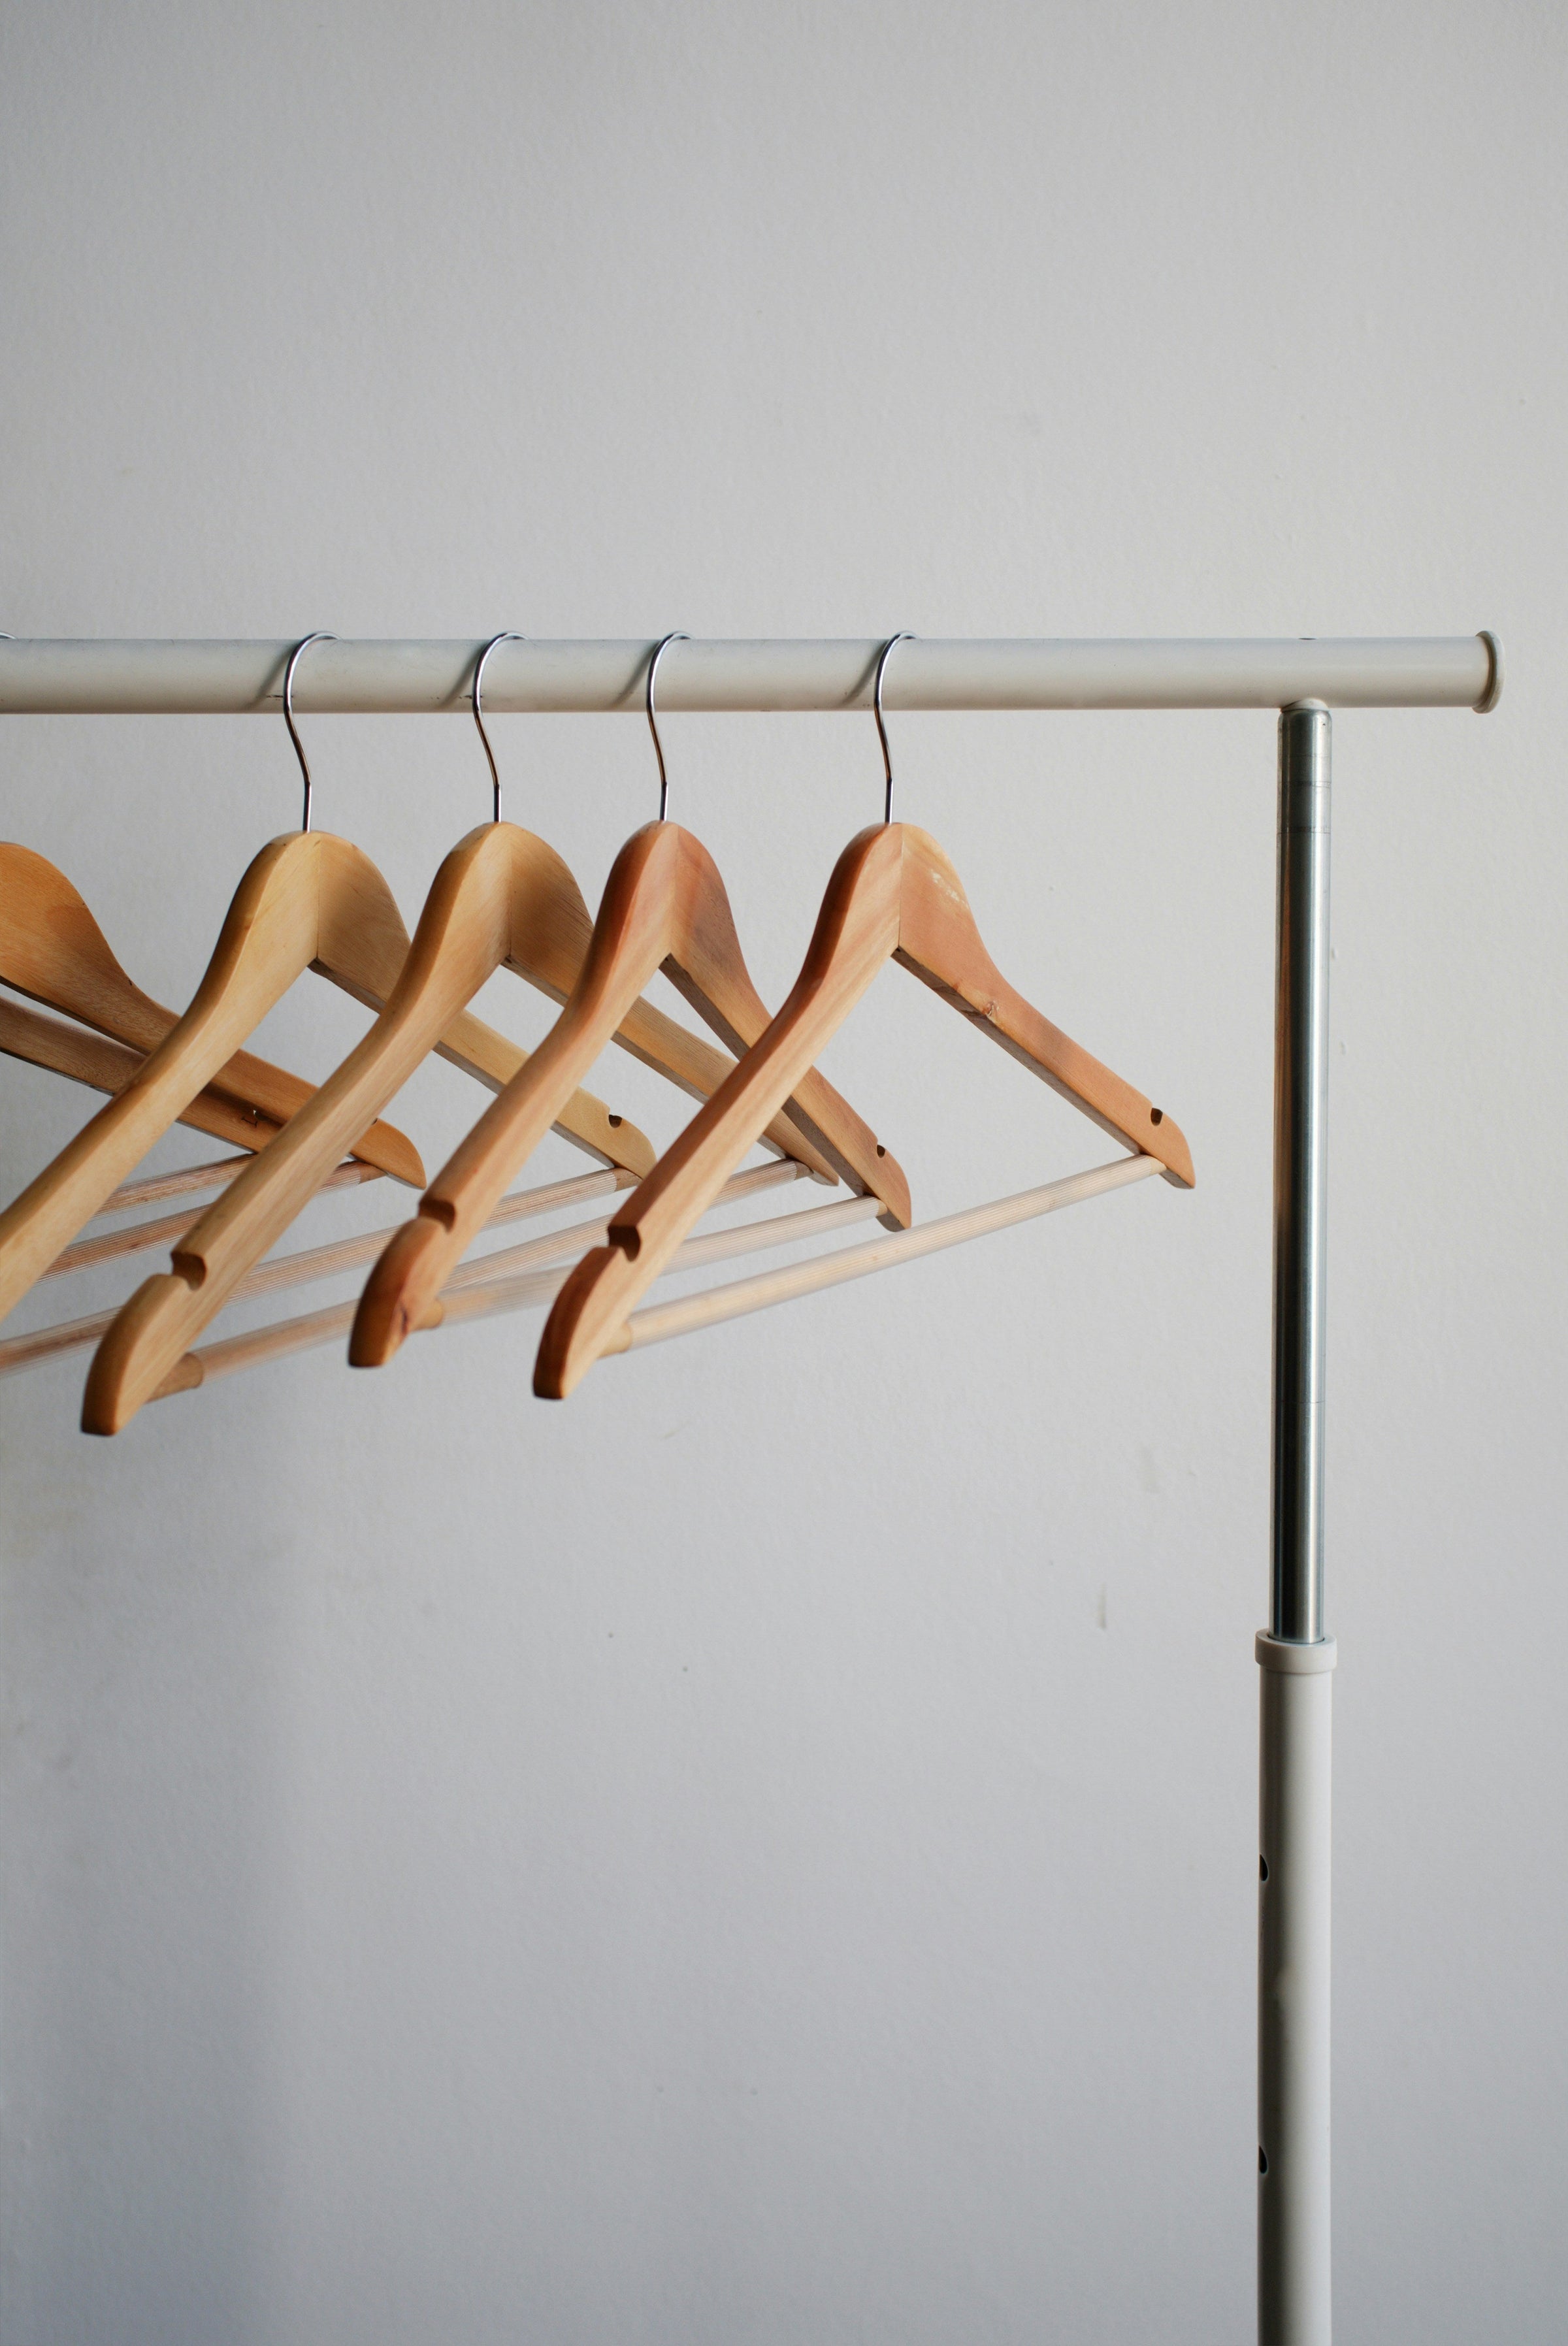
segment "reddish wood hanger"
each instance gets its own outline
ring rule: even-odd
[[[544,1397],[564,1398],[619,1335],[628,1314],[753,1142],[761,1123],[797,1086],[884,964],[895,959],[994,1041],[1130,1148],[1159,1159],[1169,1180],[1189,1188],[1195,1179],[1187,1144],[1175,1122],[1034,1010],[1003,977],[984,947],[957,874],[932,837],[909,824],[884,824],[863,831],[847,846],[831,877],[800,976],[777,1017],[640,1186],[617,1209],[606,1245],[585,1255],[551,1309],[537,1358],[534,1390]]]

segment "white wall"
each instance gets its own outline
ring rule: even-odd
[[[322,1353],[147,1413],[113,1443],[78,1435],[79,1360],[3,1387],[5,2346],[535,2341],[564,2346],[1245,2340],[1252,2315],[1255,1630],[1266,1607],[1273,790],[1270,718],[917,719],[895,723],[901,807],[950,846],[997,956],[1027,993],[1184,1122],[1201,1186],[1145,1188],[879,1282],[601,1369],[564,1409],[532,1401],[528,1321],[426,1339],[374,1378]],[[1502,632],[1511,667],[1499,714],[1344,715],[1337,725],[1329,1609],[1338,1636],[1337,2278],[1343,2341],[1545,2341],[1564,2333],[1563,1637],[1563,923],[1564,21],[1555,6],[857,7],[33,5],[0,26],[0,625],[18,634],[1244,633]],[[143,984],[183,1002],[249,854],[296,818],[294,766],[275,722],[9,720],[2,827],[64,864]],[[763,991],[788,984],[833,852],[880,805],[870,720],[681,719],[667,727],[676,808],[717,852]],[[1100,1138],[893,974],[826,1063],[903,1159],[926,1213],[1097,1158]],[[487,808],[479,745],[448,721],[315,720],[319,815],[377,858],[412,918],[441,852]],[[500,719],[509,810],[567,852],[590,896],[654,790],[636,722]],[[10,1196],[82,1120],[87,1096],[6,1066],[0,1187]],[[307,979],[261,1039],[307,1073],[335,1065],[363,1015]],[[433,1167],[479,1097],[435,1066],[399,1107]],[[618,1061],[597,1087],[665,1138],[681,1103]],[[18,1327],[124,1293],[125,1274],[31,1298]],[[376,1192],[312,1209],[308,1237],[389,1217]],[[548,1013],[500,979],[486,1002],[525,1041]]]

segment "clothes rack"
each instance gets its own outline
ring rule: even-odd
[[[1271,1587],[1269,1627],[1254,1640],[1260,1674],[1259,1789],[1257,2310],[1262,2346],[1328,2346],[1330,2336],[1329,2055],[1331,1677],[1337,1648],[1325,1628],[1323,1574],[1325,1250],[1331,708],[1495,708],[1503,684],[1501,646],[1485,632],[1462,638],[1199,640],[903,639],[881,696],[888,710],[1063,710],[1274,709],[1279,712]],[[0,640],[0,714],[278,714],[293,638],[279,641]],[[660,673],[660,709],[677,711],[869,711],[884,636],[867,639],[733,641],[670,638]],[[319,640],[292,694],[298,713],[468,712],[474,665],[492,639],[353,641]],[[484,674],[487,710],[643,713],[643,683],[658,639],[567,641],[496,640]]]

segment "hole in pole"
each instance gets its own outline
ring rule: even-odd
[[[1267,2176],[1268,2169],[1268,2163],[1263,2147],[1259,2145],[1258,2153],[1258,2171],[1260,2176]]]
[[[1266,1883],[1269,1878],[1269,1871],[1266,1858],[1259,1856],[1260,1882]]]

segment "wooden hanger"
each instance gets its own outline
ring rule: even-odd
[[[535,1391],[544,1397],[565,1398],[602,1352],[616,1347],[628,1314],[753,1141],[760,1124],[798,1084],[889,958],[898,961],[983,1032],[1130,1148],[1160,1160],[1168,1179],[1189,1188],[1194,1178],[1188,1145],[1174,1122],[1056,1028],[1010,986],[986,952],[956,872],[932,837],[911,825],[885,823],[864,831],[846,847],[831,877],[803,968],[787,1002],[765,1034],[615,1216],[606,1245],[585,1255],[558,1297],[545,1328],[535,1367]]]
[[[494,780],[494,821],[470,833],[444,860],[429,893],[404,969],[375,1025],[288,1129],[288,1147],[241,1175],[175,1247],[170,1271],[146,1281],[118,1314],[93,1360],[84,1399],[84,1429],[112,1433],[127,1423],[261,1256],[296,1216],[341,1156],[342,1137],[391,1098],[495,970],[505,965],[560,1003],[577,983],[593,933],[586,907],[566,864],[544,841],[499,818],[501,783],[482,718],[484,663],[504,637],[496,637],[481,655],[473,681],[473,710]],[[728,1074],[732,1062],[638,999],[637,986],[606,1032],[687,1090],[705,1098]],[[778,1149],[833,1178],[812,1142],[779,1118],[769,1135]],[[575,1080],[554,1090],[544,1129],[581,1130]],[[652,1150],[638,1134],[644,1160],[628,1168],[640,1175],[652,1164]]]
[[[376,1265],[361,1300],[349,1351],[351,1364],[383,1364],[413,1328],[433,1324],[440,1290],[498,1197],[547,1128],[560,1098],[589,1066],[650,978],[660,968],[731,1049],[742,1052],[766,1029],[769,1015],[746,969],[726,892],[710,856],[691,832],[660,821],[634,834],[616,859],[577,984],[555,1025],[525,1067],[468,1134]],[[908,1189],[901,1171],[851,1108],[819,1075],[802,1070],[802,1081],[782,1092],[751,1134],[758,1140],[782,1110],[851,1188],[883,1200],[882,1220],[896,1229],[910,1219]]]
[[[154,1049],[175,1025],[178,1014],[160,1005],[136,985],[116,958],[89,909],[67,878],[44,857],[15,842],[0,842],[0,983],[143,1056]],[[222,1094],[249,1115],[253,1136],[242,1145],[255,1148],[311,1096],[311,1085],[242,1051],[216,1073],[209,1091]],[[35,1026],[12,1026],[35,1046],[12,1053],[75,1077],[78,1065],[119,1066],[111,1055],[84,1053],[85,1040],[42,1020]],[[101,1084],[89,1076],[76,1078],[113,1093],[124,1087],[123,1080]],[[376,1163],[374,1140],[361,1155]],[[407,1162],[404,1143],[398,1162]]]

